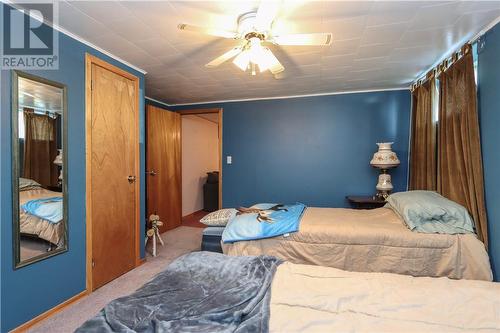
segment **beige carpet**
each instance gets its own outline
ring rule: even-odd
[[[186,227],[182,226],[162,234],[165,246],[159,246],[159,255],[154,258],[148,253],[146,263],[111,282],[53,316],[46,319],[30,329],[29,332],[38,332],[63,333],[72,332],[88,319],[92,317],[97,313],[110,301],[117,298],[131,293],[148,281],[167,266],[171,262],[176,258],[186,253],[200,249],[202,228]]]
[[[48,249],[51,245],[49,243],[43,240],[37,238],[21,237],[20,244],[20,257],[21,261],[23,261],[43,254],[47,253]]]

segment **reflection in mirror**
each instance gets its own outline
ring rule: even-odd
[[[65,144],[64,125],[66,88],[62,85],[20,72],[16,72],[14,76],[14,96],[17,102],[14,107],[14,124],[17,123],[14,140],[14,202],[15,206],[14,227],[14,239],[16,259],[15,267],[19,267],[67,250],[66,185]]]

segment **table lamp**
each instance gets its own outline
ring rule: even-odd
[[[393,152],[391,147],[394,142],[387,142],[385,143],[377,143],[378,147],[379,147],[378,151],[374,153],[373,157],[370,163],[372,166],[381,170],[381,172],[378,178],[378,182],[376,186],[377,192],[375,198],[385,200],[389,195],[393,188],[390,174],[388,174],[388,169],[397,167],[400,163],[400,162],[395,152]]]
[[[63,182],[62,181],[62,168],[63,162],[62,149],[57,149],[58,151],[58,153],[53,162],[53,164],[57,165],[60,169],[59,171],[59,175],[58,180],[59,178],[59,183]]]

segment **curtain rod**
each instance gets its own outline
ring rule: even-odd
[[[60,115],[60,111],[53,111],[46,109],[45,109],[38,107],[23,105],[19,105],[20,113],[21,111],[25,111],[25,109],[28,109],[33,110],[33,113],[40,114],[47,114],[59,116]]]
[[[472,51],[472,42],[467,42],[449,56],[440,62],[432,68],[426,73],[417,80],[413,82],[409,89],[413,92],[417,87],[422,85],[428,81],[428,80],[438,76],[442,73],[446,71],[450,66],[459,60],[465,55]]]

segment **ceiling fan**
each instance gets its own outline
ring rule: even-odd
[[[266,45],[266,43],[277,45],[312,46],[323,46],[330,45],[332,41],[332,33],[319,33],[297,34],[277,35],[272,33],[272,25],[279,9],[279,2],[275,1],[262,1],[257,11],[252,11],[239,16],[238,21],[238,28],[236,32],[221,30],[214,28],[207,28],[186,24],[179,24],[178,29],[183,30],[201,33],[213,36],[237,40],[243,42],[237,46],[206,64],[206,68],[214,68],[233,58],[233,63],[242,70],[246,71],[249,69],[252,75],[256,75],[256,68],[261,72],[268,70],[274,75],[282,72],[286,69]]]

